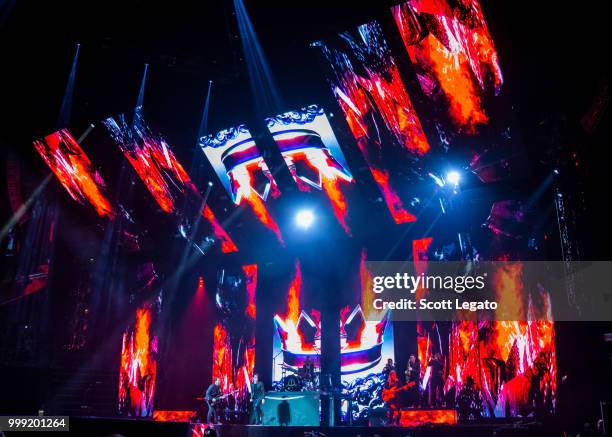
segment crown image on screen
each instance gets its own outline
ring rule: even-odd
[[[356,305],[348,316],[341,316],[340,326],[341,346],[341,374],[350,374],[364,371],[374,367],[380,362],[385,330],[389,322],[390,312],[385,312],[379,320],[367,320],[360,305]],[[274,318],[275,329],[281,341],[281,347],[284,365],[295,368],[302,367],[309,357],[318,366],[319,362],[321,339],[321,323],[314,320],[302,309],[296,323],[289,319],[283,319],[278,313]]]

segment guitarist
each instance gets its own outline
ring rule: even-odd
[[[388,410],[388,419],[389,425],[399,425],[400,419],[400,410],[401,406],[399,397],[399,393],[402,389],[402,387],[395,371],[396,370],[391,370],[387,379],[386,386],[382,394],[383,401],[387,404]]]
[[[218,421],[215,406],[215,401],[222,396],[222,392],[220,386],[221,382],[219,378],[216,378],[213,384],[210,385],[206,391],[205,398],[208,406],[207,423],[217,423]]]
[[[263,382],[259,381],[259,377],[256,372],[253,376],[251,395],[252,405],[252,412],[250,420],[250,424],[258,425],[262,425],[263,417],[263,412],[261,407],[265,400],[265,387]]]
[[[253,401],[253,410],[251,413],[251,425],[261,425],[263,422],[263,410],[260,408],[265,401],[266,389],[262,381],[259,380],[259,376],[257,373],[253,375],[253,383],[251,386],[251,401]]]
[[[381,396],[382,400],[386,403],[388,410],[388,421],[389,425],[400,425],[401,407],[402,405],[400,397],[401,392],[411,389],[417,384],[413,381],[408,381],[405,385],[401,385],[396,373],[393,369],[389,375],[385,387],[382,391]]]

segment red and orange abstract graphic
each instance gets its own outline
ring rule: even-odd
[[[189,422],[193,420],[197,417],[197,412],[192,410],[155,410],[152,417],[154,421],[167,422]]]
[[[317,105],[311,106],[266,119],[268,128],[271,132],[289,170],[300,191],[308,192],[313,189],[325,191],[338,221],[346,232],[350,235],[350,230],[346,221],[348,207],[345,195],[341,187],[353,182],[353,178],[323,108]]]
[[[493,280],[498,304],[514,310],[506,315],[509,320],[464,320],[451,322],[448,333],[448,323],[428,322],[417,322],[417,352],[421,367],[422,388],[427,388],[430,369],[427,364],[435,353],[441,353],[444,358],[445,393],[458,393],[469,376],[481,393],[485,417],[514,417],[527,414],[535,408],[544,411],[554,411],[555,406],[557,366],[556,361],[555,333],[550,294],[539,286],[534,299],[530,293],[525,293],[522,277],[522,262],[504,263],[497,268]],[[417,273],[423,273],[426,268],[427,255],[432,239],[413,240],[413,256]],[[417,290],[417,298],[424,296],[428,290]]]
[[[285,244],[278,225],[271,215],[265,203],[269,196],[277,197],[281,194],[274,178],[255,143],[250,132],[244,124],[239,126],[221,131],[214,135],[202,137],[199,144],[223,185],[237,206],[244,201],[248,204],[256,217],[261,223],[274,233],[280,243]]]
[[[141,108],[137,108],[134,115],[135,119],[131,126],[127,124],[124,115],[119,116],[119,123],[110,117],[102,122],[127,159],[158,204],[164,212],[177,214],[182,207],[181,201],[191,202],[194,208],[202,209],[201,214],[210,225],[214,235],[221,243],[221,249],[223,253],[230,253],[238,250],[231,238],[223,228],[208,205],[202,206],[204,202],[199,192],[182,166],[176,158],[170,147],[162,137],[153,133],[145,123],[142,114]]]
[[[238,405],[243,405],[248,402],[255,363],[255,334],[257,278],[258,270],[256,264],[242,266],[237,276],[223,274],[225,279],[219,286],[217,293],[218,321],[213,328],[213,346],[214,350],[212,368],[212,379],[220,378],[221,388],[226,393],[231,392],[233,398]]]
[[[137,308],[134,324],[128,327],[123,335],[119,381],[119,412],[133,417],[150,417],[153,412],[153,403],[157,372],[158,340],[153,328],[161,300],[161,297],[145,304]]]
[[[426,425],[441,424],[445,424],[452,425],[457,423],[457,412],[453,409],[437,409],[433,410],[407,409],[401,411],[399,424],[403,427],[417,427]]]
[[[115,214],[110,202],[105,194],[105,184],[101,176],[94,168],[91,162],[79,144],[65,128],[45,137],[44,140],[34,140],[34,146],[49,167],[73,199],[82,204],[88,203],[93,206],[100,217],[108,217],[113,218]]]
[[[380,26],[376,21],[359,26],[355,32],[344,32],[330,42],[322,42],[316,43],[329,63],[333,72],[331,80],[332,89],[352,132],[391,213],[396,223],[414,222],[416,218],[406,207],[390,181],[390,171],[383,156],[388,157],[394,148],[403,150],[407,159],[415,159],[427,153],[430,147],[408,93],[400,77],[398,69],[385,40]]]
[[[283,355],[273,361],[273,373],[272,378],[274,382],[279,382],[286,368],[296,369],[301,366],[310,358],[317,367],[319,363],[319,356],[321,348],[321,325],[320,312],[315,308],[306,309],[301,301],[304,283],[302,268],[300,260],[295,260],[294,267],[290,277],[290,281],[287,287],[285,304],[281,304],[277,309],[274,319],[276,349],[272,355]]]
[[[479,125],[488,123],[489,119],[483,106],[483,97],[490,89],[496,96],[501,88],[503,81],[497,53],[487,27],[479,0],[452,2],[445,0],[411,0],[403,4],[395,6],[392,10],[395,21],[411,60],[415,67],[420,85],[425,94],[432,98],[433,102],[446,108],[449,116],[460,133],[475,134]]]

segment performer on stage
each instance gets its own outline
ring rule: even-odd
[[[395,370],[391,370],[386,382],[386,387],[383,391],[383,401],[387,404],[388,412],[388,425],[399,425],[400,421],[400,412],[401,404],[399,396],[402,387]]]
[[[263,421],[263,412],[261,407],[265,400],[265,387],[263,382],[259,380],[258,374],[256,372],[253,376],[252,388],[251,390],[252,412],[250,420],[250,424],[262,425]]]
[[[410,389],[408,402],[410,407],[416,407],[420,405],[420,362],[414,354],[410,354],[409,358],[405,372],[406,383],[415,383],[413,387]]]
[[[431,369],[429,384],[429,407],[438,407],[442,404],[443,390],[443,382],[444,362],[440,353],[434,354],[428,365]]]
[[[230,410],[236,410],[236,398],[235,393],[239,392],[235,388],[235,387],[233,383],[231,383],[228,388],[227,399],[227,409]]]
[[[314,362],[310,356],[307,356],[303,366],[304,370],[305,376],[308,379],[312,379],[314,372]]]
[[[475,385],[475,382],[472,376],[467,376],[466,381],[459,393],[456,400],[456,406],[460,421],[475,421],[481,418],[481,415],[483,407],[479,391]]]
[[[382,371],[382,373],[385,379],[385,381],[387,381],[390,375],[391,371],[393,371],[395,368],[393,361],[393,359],[389,358]]]
[[[213,384],[210,385],[206,391],[205,398],[206,402],[208,406],[207,423],[218,423],[218,420],[215,407],[215,400],[223,394],[220,387],[221,382],[219,378],[216,378]]]

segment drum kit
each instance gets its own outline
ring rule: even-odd
[[[283,371],[286,375],[282,377],[280,386],[279,388],[284,391],[296,392],[303,391],[311,391],[319,389],[320,371],[315,371],[314,367],[304,366],[297,368],[287,365],[283,363],[282,366]]]

